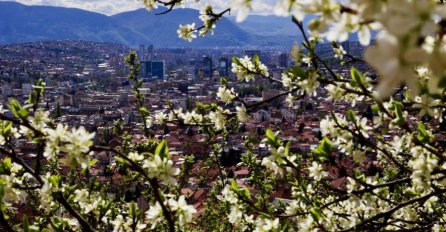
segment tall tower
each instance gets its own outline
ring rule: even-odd
[[[203,63],[205,75],[211,78],[213,77],[213,62],[211,58],[205,55],[204,57],[203,55]]]
[[[279,56],[279,66],[284,68],[288,68],[288,55],[285,53],[281,53]]]
[[[342,46],[343,48],[346,52],[348,55],[350,52],[350,44],[349,40],[342,42]]]
[[[229,71],[229,63],[228,59],[224,58],[220,58],[219,60],[219,64],[218,69],[220,78],[221,77],[228,77]]]
[[[139,48],[138,53],[138,57],[140,61],[145,61],[145,57],[146,51],[145,45],[140,45]]]

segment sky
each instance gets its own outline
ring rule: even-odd
[[[39,5],[56,6],[78,8],[90,11],[92,11],[108,15],[116,14],[122,12],[129,11],[145,7],[141,1],[137,0],[13,0],[27,5]],[[198,3],[195,3],[195,0],[187,0],[187,4],[186,7],[195,8],[199,8],[205,4],[210,3],[217,9],[222,9],[227,7],[229,0],[202,0]],[[254,9],[254,13],[259,14],[268,14],[271,8],[266,4],[274,0],[257,0],[255,5],[253,3]],[[1,1],[12,1],[10,0],[0,0]]]

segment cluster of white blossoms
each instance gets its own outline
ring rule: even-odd
[[[200,11],[199,13],[200,15],[199,17],[200,19],[203,23],[203,27],[204,28],[200,29],[199,34],[201,36],[203,36],[210,32],[213,34],[213,29],[215,29],[216,25],[214,21],[212,16],[210,15],[213,11],[213,9],[211,5],[210,4],[206,4]]]
[[[241,231],[245,231],[248,227],[254,223],[254,216],[244,212],[244,207],[242,203],[238,198],[231,185],[227,184],[223,189],[218,197],[222,202],[227,202],[230,206],[230,211],[228,215],[227,215],[229,223],[236,229]]]
[[[421,192],[428,191],[431,184],[431,173],[438,165],[439,158],[424,148],[419,146],[415,146],[410,149],[413,158],[409,161],[408,165],[412,168],[413,171],[411,177],[416,191]]]
[[[272,153],[268,156],[263,158],[261,164],[270,170],[276,175],[279,177],[283,177],[285,171],[283,167],[287,164],[288,157],[285,153],[285,147],[281,146],[280,147],[276,149],[277,148],[272,147],[270,152]]]
[[[246,108],[243,104],[242,106],[238,106],[236,107],[236,111],[237,117],[239,122],[245,123],[249,120],[249,116]]]
[[[335,56],[334,57],[342,60],[343,59],[345,54],[347,54],[347,53],[341,45],[337,46],[339,47],[334,47],[333,49],[335,53]]]
[[[354,141],[354,138],[358,138],[369,139],[369,131],[373,129],[370,125],[369,127],[370,122],[365,118],[353,117],[355,118],[347,120],[345,116],[340,114],[334,114],[333,118],[327,117],[321,120],[320,125],[321,134],[325,136],[329,135],[333,140],[333,144],[339,151],[344,152],[352,157],[354,161],[358,163],[362,163],[365,159],[366,152],[370,151],[371,149]],[[356,133],[352,133],[352,131],[356,131]]]
[[[195,208],[191,205],[187,204],[185,197],[181,195],[177,200],[170,198],[164,203],[178,219],[179,226],[182,227],[187,223],[191,222],[194,216],[197,212]],[[145,216],[151,224],[151,229],[153,229],[166,218],[164,218],[163,210],[160,204],[157,202],[150,207],[148,211],[146,211]]]
[[[441,115],[439,109],[435,107],[439,105],[440,105],[441,101],[438,99],[434,99],[425,93],[424,95],[420,96],[416,96],[414,100],[415,104],[414,102],[413,108],[420,109],[419,115],[421,116],[428,115],[435,118],[435,119],[439,119]]]
[[[247,56],[242,57],[244,58],[234,58],[231,71],[236,74],[238,80],[240,81],[244,80],[247,82],[254,80],[256,75],[260,75],[264,76],[269,77],[269,73],[267,68],[264,64],[260,62],[258,57],[254,58],[256,57],[251,58]]]
[[[286,172],[291,172],[292,168],[288,165],[296,160],[296,155],[291,155],[289,151],[289,146],[283,146],[279,138],[279,131],[273,134],[268,129],[266,138],[261,141],[267,144],[270,151],[270,155],[263,158],[261,164],[267,168],[275,175],[279,178],[282,178]]]
[[[55,185],[56,183],[50,181],[51,175],[52,174],[48,173],[42,178],[43,182],[43,183],[42,187],[38,190],[38,194],[40,202],[39,209],[43,209],[46,213],[50,213],[53,209],[57,207],[58,203],[57,202],[53,197],[53,192],[61,191],[61,186],[57,186]]]
[[[150,10],[158,8],[158,1],[154,0],[142,0],[147,9]]]
[[[175,176],[176,176],[181,172],[178,168],[174,166],[173,161],[169,159],[166,157],[162,157],[159,155],[155,154],[153,158],[149,159],[145,159],[143,162],[143,168],[147,171],[149,178],[155,178],[161,181],[166,184],[175,184],[176,182]]]
[[[228,104],[232,102],[237,96],[237,95],[235,92],[234,88],[228,89],[227,87],[223,86],[222,86],[218,88],[217,93],[217,98],[224,102],[224,103]]]
[[[228,109],[224,110],[220,107],[218,107],[215,111],[211,111],[209,114],[209,118],[212,123],[213,123],[216,130],[219,131],[224,129],[225,127],[226,118],[225,114],[229,114],[230,113]]]
[[[23,201],[26,194],[18,188],[14,188],[14,185],[21,184],[26,178],[18,174],[23,170],[22,166],[15,163],[12,163],[10,159],[4,159],[3,162],[2,168],[10,170],[2,170],[5,171],[9,171],[9,175],[4,174],[0,175],[0,188],[3,190],[0,194],[0,200],[6,203],[11,203],[19,201],[19,202]]]
[[[73,128],[71,131],[65,126],[61,124],[58,124],[55,129],[47,128],[44,130],[47,135],[46,138],[46,145],[44,155],[47,159],[52,160],[56,160],[61,153],[66,154],[65,161],[66,164],[74,167],[79,165],[83,168],[87,168],[90,162],[89,155],[90,148],[93,144],[92,140],[96,133],[90,133],[82,126],[77,129]]]
[[[313,178],[314,180],[319,181],[323,178],[329,175],[328,174],[328,173],[324,171],[324,170],[321,164],[317,163],[318,162],[313,161],[311,166],[308,169],[309,173],[309,177]]]
[[[193,215],[197,212],[195,208],[191,205],[188,205],[186,201],[184,196],[181,195],[178,199],[178,200],[171,198],[168,200],[167,204],[171,210],[175,213],[178,218],[179,225],[182,226],[186,223],[191,221],[193,219]]]
[[[190,42],[195,38],[197,37],[195,33],[196,29],[195,27],[195,23],[190,23],[192,24],[180,25],[178,30],[177,31],[178,34],[180,38],[184,39]]]
[[[194,111],[190,111],[192,112],[187,112],[184,114],[178,114],[184,119],[184,123],[189,124],[197,124],[202,122],[203,120],[203,115],[199,114]]]
[[[150,230],[154,230],[160,224],[161,224],[166,220],[163,208],[164,207],[178,222],[177,226],[180,228],[184,227],[186,223],[191,223],[197,211],[193,206],[188,204],[184,196],[180,195],[177,200],[173,196],[169,196],[163,203],[163,206],[157,201],[149,207],[149,209],[143,213],[141,209],[137,208],[134,202],[131,203],[128,210],[119,214],[112,220],[110,222],[113,226],[113,231],[117,232],[132,231],[143,231],[150,226]],[[110,217],[108,210],[105,216]]]
[[[318,79],[320,77],[318,73],[311,69],[306,72],[302,73],[294,73],[291,71],[287,71],[282,73],[281,81],[282,81],[283,86],[291,91],[298,89],[296,92],[300,94],[304,94],[305,93],[309,95],[310,96],[316,96],[317,94],[316,90],[317,90],[320,85],[320,83]]]
[[[147,226],[147,225],[139,220],[135,223],[135,222],[132,217],[125,217],[121,214],[120,214],[116,216],[116,217],[111,223],[113,226],[113,232],[124,232],[129,231],[142,232]]]
[[[78,189],[74,191],[74,195],[73,202],[77,203],[81,209],[81,213],[85,214],[89,214],[90,212],[94,212],[94,214],[98,217],[100,216],[99,207],[101,205],[105,205],[106,203],[104,199],[96,193],[95,192],[91,192],[87,189]],[[107,211],[104,215],[100,215],[103,217],[111,213],[111,211]]]
[[[241,22],[246,19],[250,10],[252,9],[251,2],[252,4],[252,0],[233,0],[235,1],[230,1],[229,7],[235,12],[237,12],[236,19],[237,22]]]

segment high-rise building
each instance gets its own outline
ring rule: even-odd
[[[245,50],[245,55],[251,58],[253,58],[256,54],[260,59],[261,54],[260,50]]]
[[[219,67],[218,65],[219,71],[218,69],[219,73],[219,76],[222,77],[228,77],[229,71],[229,63],[228,59],[224,58],[220,58],[219,61]]]
[[[154,79],[160,79],[164,80],[165,78],[165,61],[163,60],[157,60],[155,61],[149,61],[141,62],[142,66],[142,72],[144,75],[144,77]]]
[[[152,77],[157,77],[157,79],[165,79],[165,61],[163,60],[159,60],[161,61],[152,61]]]
[[[213,76],[213,63],[212,58],[209,57],[205,55],[201,61],[197,61],[195,64],[195,75],[201,78],[212,78]]]
[[[22,83],[22,95],[24,95],[28,96],[33,90],[33,85],[29,83]]]
[[[279,56],[279,66],[284,68],[288,68],[288,55],[285,53],[281,53]]]
[[[148,48],[148,52],[149,54],[153,54],[155,49],[153,44],[151,44]]]
[[[138,56],[139,60],[143,60],[145,59],[146,51],[145,45],[140,45],[139,48],[138,52]]]
[[[343,48],[346,52],[347,54],[350,53],[350,44],[348,40],[344,42],[341,43],[343,44],[341,44]]]
[[[13,89],[12,85],[8,84],[2,84],[1,91],[2,89],[2,96],[6,97],[14,95],[13,94]]]

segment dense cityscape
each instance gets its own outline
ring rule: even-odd
[[[229,86],[236,88],[238,93],[250,104],[266,102],[280,92],[280,86],[265,80],[260,79],[255,82],[254,88],[252,84],[236,83],[235,74],[231,72],[231,57],[259,56],[261,61],[268,67],[273,77],[280,79],[281,73],[293,64],[288,50],[261,48],[254,50],[244,50],[240,48],[208,49],[182,49],[156,48],[152,45],[142,45],[134,49],[116,44],[90,42],[86,41],[45,41],[0,46],[0,70],[1,92],[0,104],[7,105],[10,99],[14,98],[24,103],[33,89],[33,83],[42,77],[46,83],[44,96],[39,107],[49,110],[56,121],[74,127],[84,126],[88,131],[95,132],[96,143],[113,147],[120,144],[120,138],[111,133],[115,121],[120,121],[135,143],[147,140],[141,130],[142,120],[137,111],[136,100],[127,76],[129,68],[124,62],[124,57],[132,50],[136,50],[141,66],[140,77],[144,84],[140,90],[144,95],[146,106],[153,114],[166,111],[168,104],[191,111],[197,102],[205,104],[216,101],[216,91],[221,84],[220,80],[223,76],[229,80]],[[319,144],[321,137],[319,126],[320,120],[330,112],[344,113],[351,108],[350,103],[335,104],[324,96],[325,92],[318,92],[317,97],[307,97],[295,102],[290,106],[276,100],[251,113],[251,120],[241,127],[239,134],[231,136],[228,141],[230,149],[223,151],[222,157],[228,153],[230,158],[224,162],[226,171],[232,172],[241,186],[248,185],[247,179],[249,172],[246,168],[240,169],[236,167],[241,155],[245,152],[244,142],[247,137],[259,142],[264,136],[266,127],[280,132],[284,140],[290,142],[290,151],[303,154],[307,154]],[[200,166],[212,153],[212,149],[204,140],[204,135],[196,128],[172,124],[162,127],[154,127],[150,131],[153,138],[167,140],[175,165],[182,165],[185,155],[193,155],[196,161],[193,169],[193,173],[200,173]],[[189,179],[187,186],[180,191],[185,195],[189,195],[191,202],[200,213],[207,194],[217,177],[217,170],[211,171],[204,184],[193,178]],[[91,175],[98,175],[98,181],[108,182],[111,174],[115,183],[121,178],[119,173],[109,173],[111,162],[111,153],[102,152],[95,155],[99,162],[90,169]],[[18,154],[31,155],[36,145],[25,140],[17,140]],[[361,55],[364,49],[359,43],[351,41],[342,44],[352,56]],[[350,71],[351,65],[342,65],[335,60],[328,60],[329,64],[336,72],[348,76]],[[318,52],[328,57],[332,56],[332,47],[328,44],[323,44],[318,47]],[[289,198],[290,190],[285,186],[273,196],[280,200]],[[132,191],[128,190],[127,200],[137,200],[140,207],[144,208],[148,205],[136,197]],[[259,159],[268,154],[268,149],[260,144],[256,149]],[[360,103],[354,107],[359,112],[367,112],[367,103]],[[372,162],[361,168],[372,172],[378,168]],[[362,72],[371,71],[369,67],[356,65]],[[346,170],[352,170],[353,163],[344,163]],[[342,185],[342,179],[332,184]],[[12,112],[4,113],[12,117]],[[22,157],[30,161],[32,157]],[[389,131],[388,138],[393,135]]]

